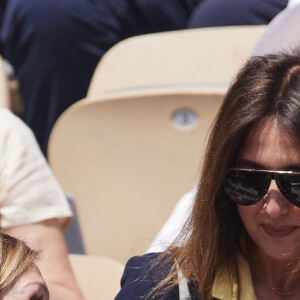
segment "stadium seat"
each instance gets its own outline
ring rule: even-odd
[[[250,55],[255,44],[265,29],[265,25],[257,26],[232,26],[184,30],[150,34],[133,37],[120,42],[109,50],[100,61],[96,69],[89,88],[87,97],[96,97],[103,93],[134,91],[138,88],[165,88],[171,86],[188,86],[192,88],[199,86],[218,86],[222,85],[227,87],[232,78]]]
[[[225,91],[223,87],[215,88],[208,87],[199,89],[156,89],[111,95],[79,101],[64,112],[55,125],[49,140],[48,156],[50,164],[65,192],[75,198],[78,215],[87,254],[108,256],[123,262],[135,254],[143,254],[149,246],[181,196],[192,188],[197,181],[207,132],[223,98]]]
[[[12,108],[9,85],[8,78],[4,67],[4,63],[2,58],[0,58],[0,107],[10,109]]]
[[[110,258],[106,257],[83,255],[70,254],[69,257],[73,271],[84,296],[86,300],[96,300],[94,299],[109,300],[114,299],[114,297],[117,293],[120,287],[120,280],[123,272],[124,266],[119,262]]]

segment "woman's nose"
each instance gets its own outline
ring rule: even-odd
[[[267,214],[271,217],[273,218],[277,218],[288,213],[292,205],[282,194],[279,189],[275,181],[276,180],[272,180],[267,194],[265,197],[264,209]]]

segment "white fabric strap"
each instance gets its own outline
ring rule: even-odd
[[[191,297],[189,291],[188,285],[188,281],[186,277],[185,277],[180,269],[178,269],[179,288],[179,299],[182,300],[191,300]]]
[[[289,0],[288,3],[289,8],[290,7],[296,5],[300,3],[300,0]]]

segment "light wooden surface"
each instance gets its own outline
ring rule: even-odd
[[[106,300],[113,300],[120,288],[120,280],[124,269],[124,265],[117,261],[107,257],[102,257],[86,255],[82,255],[70,254],[69,257],[73,270],[79,285],[86,300],[93,300],[97,299]]]
[[[9,91],[10,105],[9,103],[10,109],[10,110],[17,115],[22,117],[23,113],[24,113],[23,106],[19,89],[19,84],[17,80],[15,79],[9,79],[8,81]]]
[[[89,254],[109,256],[123,262],[133,255],[144,253],[166,220],[179,198],[193,187],[197,180],[208,129],[224,96],[224,89],[193,89],[186,90],[161,90],[138,91],[117,96],[112,95],[96,99],[79,101],[68,109],[58,120],[50,136],[48,156],[52,168],[65,192],[74,196],[86,249]],[[193,112],[199,118],[194,126],[181,127],[172,122],[172,116],[183,109]]]
[[[94,97],[107,92],[123,92],[130,91],[139,87],[160,87],[188,85],[192,87],[197,86],[218,85],[227,86],[240,67],[250,55],[255,44],[265,29],[265,26],[255,26],[232,26],[209,28],[193,29],[151,34],[133,37],[120,42],[108,51],[99,62],[89,88],[87,97]]]
[[[10,93],[10,89],[8,79],[5,71],[3,59],[1,57],[0,60],[0,107],[10,109],[11,111],[12,107]]]
[[[7,62],[1,58],[0,59],[0,107],[9,109],[10,110],[14,113],[19,116],[22,116],[23,112],[23,107],[19,90],[19,86],[18,81],[14,78],[9,78],[9,74],[10,70],[9,69],[11,68]]]

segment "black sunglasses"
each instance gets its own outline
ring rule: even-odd
[[[232,168],[227,171],[225,177],[223,184],[224,190],[231,200],[238,204],[247,206],[255,204],[263,198],[267,194],[271,181],[274,180],[283,196],[291,203],[300,208],[300,172],[286,171],[274,171],[266,170],[246,169]]]

